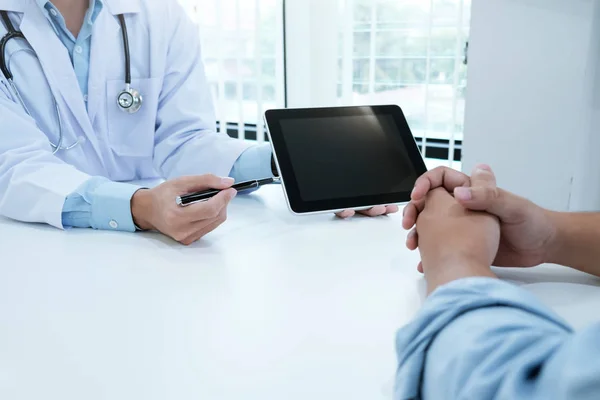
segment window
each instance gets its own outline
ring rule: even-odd
[[[241,139],[265,140],[265,133],[262,115],[266,109],[284,106],[283,35],[283,0],[179,0],[190,16],[199,24],[204,62],[208,81],[212,90],[216,110],[218,129]]]
[[[469,32],[471,0],[339,0],[341,18],[338,93],[340,104],[397,104],[401,106],[425,156],[435,160],[427,160],[430,166],[440,165],[440,158],[448,160],[444,163],[459,167],[454,161],[459,161],[462,141],[465,101],[465,89],[467,80],[465,60],[465,47]]]
[[[335,105],[336,99],[339,105],[396,104],[401,106],[430,166],[444,164],[460,168],[466,85],[465,47],[469,33],[471,0],[339,0],[320,3],[301,0],[179,0],[199,24],[207,75],[214,96],[219,128],[234,137],[263,141],[265,137],[262,115],[265,109],[285,106],[286,89],[294,106]],[[284,72],[284,41],[287,45],[288,70]],[[286,9],[287,38],[284,34],[284,5]],[[286,72],[288,76],[288,88],[284,87]]]

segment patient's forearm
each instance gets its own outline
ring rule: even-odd
[[[557,229],[555,237],[550,247],[550,250],[546,262],[567,266],[593,275],[600,276],[600,213],[552,213],[551,217]]]

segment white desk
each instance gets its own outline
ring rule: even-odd
[[[295,217],[288,213],[279,187],[271,187],[249,196],[239,196],[230,208],[229,222],[197,244],[187,248],[154,234],[131,234],[77,230],[62,232],[49,227],[0,220],[0,399],[120,400],[197,399],[207,400],[388,399],[391,395],[395,365],[394,332],[414,315],[422,299],[424,284],[415,268],[419,255],[406,251],[399,217],[341,221],[328,216]],[[525,281],[563,315],[579,326],[591,320],[600,301],[598,280],[551,266],[532,271],[510,271],[503,273],[511,279]]]

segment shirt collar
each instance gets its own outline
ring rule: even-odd
[[[103,7],[102,0],[89,0],[90,5],[88,10],[92,9],[92,13],[88,13],[90,19],[89,22],[94,23],[99,14]],[[49,7],[51,6],[51,0],[35,0],[38,5],[42,10],[43,12],[47,12]]]

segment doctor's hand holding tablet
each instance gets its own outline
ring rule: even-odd
[[[154,229],[188,245],[219,226],[226,218],[227,206],[237,191],[230,186],[274,177],[272,162],[275,158],[290,208],[297,214],[332,211],[345,218],[357,211],[374,216],[398,211],[395,203],[408,200],[408,193],[424,166],[400,110],[394,107],[311,110],[282,110],[269,112],[266,117],[273,144],[257,145],[216,133],[211,92],[205,76],[197,29],[176,0],[68,0],[34,1],[0,0],[0,215],[20,221],[46,223],[59,228],[88,228],[125,231]],[[126,182],[157,179],[168,182],[148,190]],[[212,194],[196,194],[201,200],[184,207],[175,200],[211,189]]]

